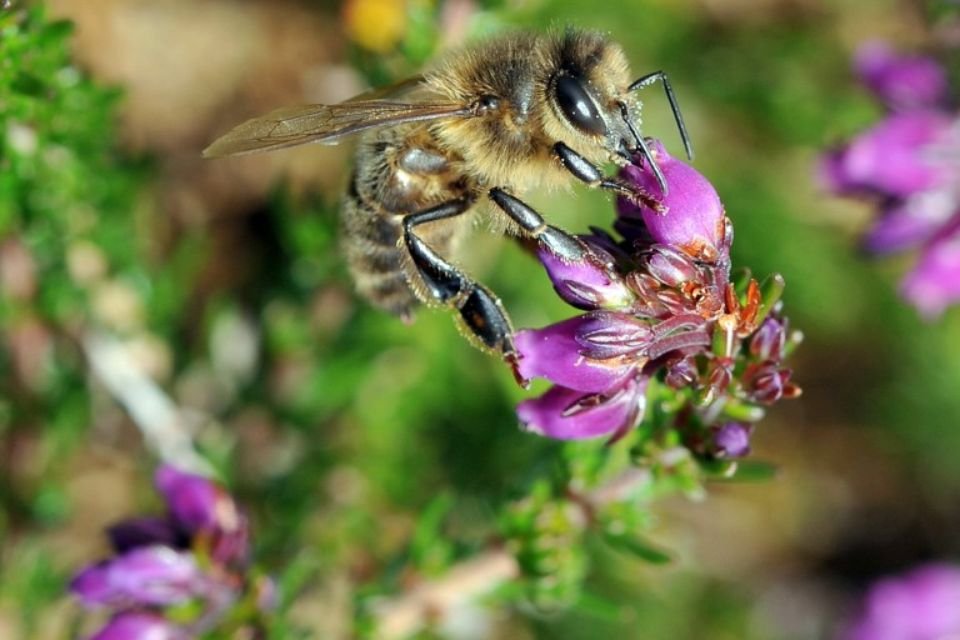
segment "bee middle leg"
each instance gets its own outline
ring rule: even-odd
[[[439,220],[452,218],[467,212],[474,200],[465,198],[451,201],[406,216],[403,220],[404,242],[412,261],[430,296],[438,302],[454,307],[458,312],[462,326],[476,344],[488,350],[501,354],[506,361],[512,364],[517,360],[513,342],[513,328],[499,299],[486,287],[472,280],[459,269],[443,258],[415,233],[415,228],[419,225]]]
[[[499,188],[494,188],[489,191],[489,198],[516,224],[526,236],[536,240],[554,255],[569,262],[580,261],[586,252],[583,243],[573,236],[557,227],[547,224],[544,218],[535,210],[521,200]]]

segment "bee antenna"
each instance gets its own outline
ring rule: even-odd
[[[663,173],[654,158],[650,148],[644,139],[639,133],[630,117],[629,111],[625,103],[621,102],[619,104],[622,117],[628,128],[636,143],[636,147],[635,151],[638,152],[654,173],[663,196],[668,195],[668,188]]]
[[[657,81],[661,81],[664,87],[667,98],[681,137],[688,159],[692,161],[694,157],[692,145],[677,101],[670,82],[665,72],[661,70],[649,74],[642,77],[630,84],[628,88],[630,92],[647,87]]]

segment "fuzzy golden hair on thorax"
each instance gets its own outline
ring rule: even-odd
[[[552,150],[555,142],[564,142],[591,160],[602,163],[608,159],[608,151],[595,139],[584,135],[572,127],[558,111],[551,89],[552,80],[560,73],[578,74],[588,84],[602,106],[608,106],[625,93],[629,78],[628,64],[621,48],[598,32],[570,29],[548,33],[513,32],[450,52],[426,75],[426,84],[441,97],[455,102],[472,103],[486,95],[499,99],[499,107],[481,117],[440,122],[433,128],[444,145],[464,159],[464,166],[483,184],[509,187],[521,191],[543,184],[568,184],[570,178],[557,163]]]

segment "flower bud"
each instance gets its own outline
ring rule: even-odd
[[[697,280],[700,275],[696,264],[689,255],[672,247],[663,245],[657,245],[652,248],[645,261],[646,271],[652,276],[668,287],[677,287],[684,283]]]
[[[742,422],[727,422],[711,429],[710,451],[716,458],[723,459],[742,458],[750,453],[750,438],[752,431],[752,426]]]
[[[618,210],[621,216],[629,218],[642,218],[650,235],[655,242],[675,247],[698,259],[715,260],[720,254],[724,229],[724,209],[716,191],[704,176],[688,165],[670,156],[659,141],[654,141],[651,146],[657,163],[662,172],[669,190],[668,196],[660,196],[660,189],[654,172],[647,166],[629,165],[620,172],[621,179],[633,184],[653,197],[658,197],[663,211],[658,211],[645,204],[639,204],[622,197],[618,198]]]
[[[768,360],[777,361],[781,359],[786,341],[787,328],[785,322],[773,316],[769,316],[752,336],[749,348],[751,354],[760,360]]]
[[[675,389],[680,389],[692,386],[696,383],[699,378],[699,374],[695,359],[688,356],[686,357],[678,358],[667,364],[665,379],[666,384]]]
[[[614,269],[612,258],[600,249],[582,242],[584,249],[583,259],[576,261],[569,261],[553,253],[543,244],[538,250],[538,257],[548,274],[558,295],[569,304],[579,309],[590,310],[602,308],[617,308],[629,306],[634,296]]]
[[[763,404],[773,404],[785,396],[791,397],[794,393],[796,388],[789,381],[791,374],[791,370],[778,368],[773,362],[756,367],[745,375],[745,382],[749,398],[753,401]]]

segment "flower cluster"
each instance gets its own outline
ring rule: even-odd
[[[885,254],[919,248],[920,258],[901,284],[901,294],[926,317],[935,317],[960,297],[960,120],[947,103],[948,87],[946,72],[934,60],[923,57],[899,57],[882,44],[871,43],[860,50],[856,58],[856,70],[862,81],[887,109],[887,114],[879,123],[823,157],[820,170],[823,182],[836,194],[872,198],[878,203],[879,215],[864,237],[864,246],[872,254]]]
[[[110,609],[115,612],[110,621],[94,636],[92,640],[180,640],[195,637],[218,624],[225,614],[246,599],[247,609],[257,614],[272,607],[274,587],[268,578],[250,578],[250,551],[248,521],[226,491],[203,476],[188,474],[170,466],[161,466],[156,475],[156,484],[168,507],[165,517],[142,517],[121,522],[108,529],[108,536],[116,556],[82,570],[71,583],[71,589],[85,607]]]
[[[517,413],[527,429],[550,438],[575,439],[606,436],[617,439],[639,423],[644,416],[648,386],[655,381],[686,394],[687,408],[677,413],[675,425],[689,448],[706,459],[734,459],[749,453],[750,422],[763,414],[759,407],[800,394],[782,360],[799,339],[779,310],[783,280],[776,275],[761,285],[751,277],[732,278],[730,256],[733,228],[712,185],[693,168],[671,157],[657,141],[651,142],[655,157],[669,187],[669,194],[661,197],[655,174],[640,160],[622,170],[620,180],[638,194],[638,198],[619,200],[616,227],[623,240],[600,231],[580,237],[584,258],[575,262],[564,261],[543,248],[539,255],[560,297],[586,313],[544,328],[523,330],[515,337],[518,351],[517,374],[524,379],[543,377],[555,384],[545,394],[519,404]]]
[[[957,566],[942,564],[931,564],[914,569],[905,575],[884,579],[874,584],[865,597],[859,617],[840,636],[845,640],[936,640],[960,636],[960,570]]]

